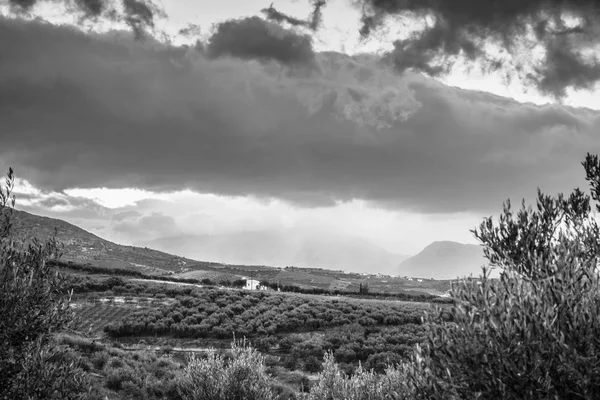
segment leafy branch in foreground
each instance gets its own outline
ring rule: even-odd
[[[64,328],[70,320],[69,304],[69,294],[63,279],[54,268],[49,265],[48,261],[61,256],[61,248],[54,237],[43,243],[35,239],[28,245],[13,236],[11,220],[15,203],[13,170],[9,168],[4,189],[0,187],[0,389],[0,398],[23,399],[77,399],[85,386],[85,379],[73,366],[63,362],[63,353],[52,343],[52,334]]]

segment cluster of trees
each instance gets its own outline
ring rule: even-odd
[[[365,326],[385,325],[420,324],[423,314],[422,310],[392,303],[377,302],[342,301],[335,299],[309,299],[302,297],[263,292],[241,291],[233,291],[214,289],[190,290],[186,296],[174,296],[178,302],[155,309],[136,312],[122,320],[109,325],[105,328],[106,332],[115,337],[124,336],[173,334],[177,337],[208,337],[227,338],[260,335],[270,335],[301,330],[313,330],[356,323]]]
[[[121,268],[109,268],[96,266],[89,264],[81,264],[70,261],[63,261],[56,259],[49,260],[49,265],[62,269],[87,272],[94,274],[100,274],[121,277],[132,277],[142,279],[173,282],[176,283],[199,284],[212,286],[217,285],[232,287],[244,287],[247,281],[242,279],[230,280],[221,280],[217,282],[207,278],[201,280],[190,278],[173,277],[168,275],[150,275],[139,271]]]
[[[327,353],[331,353],[341,369],[346,373],[350,374],[354,373],[360,364],[366,369],[381,373],[390,365],[409,361],[414,350],[414,345],[425,342],[426,336],[426,326],[414,324],[406,324],[398,326],[384,326],[366,327],[354,324],[327,331],[319,335],[308,335],[296,334],[283,337],[278,340],[279,351],[283,355],[283,365],[288,368],[294,369],[299,367],[309,372],[317,372],[321,370],[321,362]],[[256,346],[261,349],[259,341]]]
[[[263,280],[259,283],[264,287],[285,292],[320,295],[346,296],[355,298],[395,300],[421,302],[431,302],[443,304],[448,304],[452,303],[452,299],[440,297],[435,295],[408,293],[404,292],[388,293],[370,290],[367,283],[360,283],[358,291],[343,290],[314,287],[309,288],[288,284],[283,284],[266,280]]]

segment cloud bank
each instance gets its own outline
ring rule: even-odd
[[[38,5],[42,5],[52,3],[53,6],[59,5],[64,6],[69,14],[77,16],[80,21],[88,20],[97,21],[101,20],[114,22],[125,23],[135,34],[139,39],[149,31],[153,31],[155,27],[155,19],[165,16],[164,11],[151,0],[0,0],[0,5],[8,4],[12,12],[21,15],[28,15]]]
[[[312,68],[300,68],[276,46],[257,49],[243,42],[220,42],[222,51],[212,53],[189,47],[173,47],[150,39],[140,42],[128,33],[89,34],[36,21],[0,18],[0,162],[41,189],[59,191],[76,187],[134,187],[160,191],[188,188],[203,193],[277,198],[311,208],[359,198],[387,207],[434,213],[497,210],[502,200],[533,194],[536,185],[551,192],[585,185],[580,162],[587,152],[600,151],[600,113],[591,110],[523,104],[493,95],[449,87],[411,72],[398,76],[393,66],[372,55],[350,56],[337,53],[299,52],[312,61]],[[258,19],[232,25],[232,32],[261,35],[268,32]]]
[[[315,57],[310,36],[298,34],[291,31],[285,30],[278,25],[266,22],[258,17],[250,17],[238,20],[230,20],[217,24],[216,30],[210,38],[207,47],[207,52],[210,57],[214,58],[228,55],[243,59],[275,60],[287,65],[307,65],[312,63]]]
[[[430,0],[349,0],[351,4],[362,11],[362,24],[357,28],[363,37],[374,35],[390,18],[394,18],[393,23],[404,27],[406,34],[394,41],[394,50],[388,55],[399,71],[414,70],[437,76],[449,72],[461,58],[479,66],[484,71],[504,70],[507,74],[507,79],[518,77],[541,92],[559,98],[565,97],[567,88],[576,89],[592,89],[600,79],[600,60],[597,55],[600,47],[600,8],[597,0],[564,1],[560,0],[454,0],[450,1]],[[294,24],[293,17],[280,15],[276,10],[270,10],[267,16],[276,21]],[[320,11],[327,1],[314,4],[314,11]]]

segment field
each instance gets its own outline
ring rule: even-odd
[[[343,370],[351,374],[359,365],[380,372],[389,364],[408,359],[414,345],[425,340],[425,329],[421,324],[421,316],[432,304],[426,303],[354,298],[345,296],[319,295],[270,291],[250,291],[232,288],[200,287],[171,282],[167,283],[135,278],[77,273],[71,278],[76,292],[72,306],[75,317],[74,330],[107,348],[115,346],[119,349],[112,352],[126,358],[138,351],[146,352],[144,357],[157,360],[161,357],[173,364],[173,368],[181,368],[187,361],[187,354],[214,351],[226,351],[234,338],[245,339],[267,357],[269,372],[276,383],[294,399],[294,394],[307,389],[315,379],[326,352],[331,352]],[[304,276],[296,271],[280,271],[281,276],[297,281]],[[331,277],[320,277],[316,284],[328,285],[336,280]],[[119,397],[121,392],[118,385],[104,388]],[[103,369],[112,369],[110,362],[120,365],[115,359],[110,357]],[[102,350],[92,357],[100,357]],[[98,374],[111,375],[99,370]]]
[[[72,307],[74,315],[73,332],[92,341],[91,346],[102,346],[96,350],[78,355],[89,370],[98,375],[98,385],[109,399],[142,398],[179,398],[173,393],[168,395],[153,386],[156,395],[146,392],[142,377],[148,377],[169,363],[171,369],[178,370],[184,368],[190,354],[206,355],[215,351],[226,355],[234,339],[244,339],[264,356],[269,375],[282,395],[281,399],[296,399],[313,384],[322,368],[324,356],[330,353],[344,373],[353,374],[359,366],[381,373],[386,367],[409,359],[415,345],[426,340],[426,328],[421,324],[424,312],[433,308],[433,302],[444,308],[447,300],[427,293],[443,294],[450,282],[424,281],[420,282],[386,276],[351,274],[314,268],[274,268],[257,266],[209,265],[186,267],[168,274],[153,274],[118,267],[110,268],[64,262],[56,264],[66,276],[74,293]],[[243,290],[244,277],[252,277],[267,285],[269,290]],[[126,384],[117,384],[120,375],[129,380]],[[167,387],[174,384],[170,378],[162,386]],[[130,393],[145,392],[139,398]]]
[[[282,270],[272,279],[276,282],[287,285],[296,285],[300,287],[308,287],[329,288],[332,282],[336,281],[335,277],[312,274],[296,270]]]

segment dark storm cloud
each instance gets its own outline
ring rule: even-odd
[[[66,6],[67,10],[75,15],[79,15],[83,19],[101,19],[126,23],[138,37],[142,37],[146,31],[154,29],[155,23],[155,17],[165,17],[164,11],[150,0],[0,0],[0,5],[7,1],[11,8],[14,13],[26,13],[32,10],[35,5],[46,3],[61,4]]]
[[[281,198],[307,207],[360,198],[391,207],[434,213],[462,211],[496,211],[504,199],[534,194],[536,185],[550,192],[586,185],[580,163],[587,152],[600,152],[600,113],[592,110],[525,104],[485,93],[456,89],[410,72],[400,77],[375,59],[331,53],[314,54],[317,67],[308,75],[296,76],[278,63],[260,63],[232,58],[208,59],[191,48],[175,48],[116,35],[86,35],[71,29],[35,22],[0,20],[0,142],[0,162],[14,167],[20,176],[42,190],[60,191],[71,187],[135,187],[161,191],[187,188],[204,193]]]
[[[227,55],[245,59],[275,60],[288,65],[309,64],[315,59],[310,36],[300,34],[286,30],[277,25],[264,20],[258,17],[249,17],[244,19],[230,20],[218,24],[215,31],[208,41],[207,52],[210,57],[216,57]]]
[[[281,12],[275,8],[273,3],[267,8],[262,9],[261,12],[265,15],[267,19],[280,23],[284,23],[284,22],[296,27],[305,27],[314,31],[320,27],[322,22],[322,9],[326,4],[326,0],[311,0],[312,11],[307,19],[299,19]]]
[[[293,26],[301,26],[306,27],[310,24],[307,20],[299,19],[288,15],[279,11],[273,7],[272,3],[268,8],[262,9],[261,12],[265,15],[267,19],[280,23],[285,22]]]
[[[181,29],[177,32],[181,35],[185,37],[198,37],[201,33],[202,29],[201,28],[198,24],[189,24],[184,28]]]
[[[352,4],[362,10],[362,25],[359,32],[365,37],[374,34],[389,16],[410,18],[413,22],[422,23],[423,27],[396,41],[391,56],[399,72],[411,69],[422,71],[434,76],[447,72],[455,63],[458,55],[477,62],[487,71],[501,69],[534,85],[542,92],[559,98],[564,97],[566,88],[583,89],[593,88],[600,79],[600,61],[597,55],[597,49],[600,44],[600,2],[593,0],[566,1],[562,0],[454,0],[450,1],[430,0],[351,0]],[[546,52],[537,63],[533,61],[532,51],[537,44]],[[506,51],[505,55],[494,54],[485,46],[491,43],[499,45]]]

